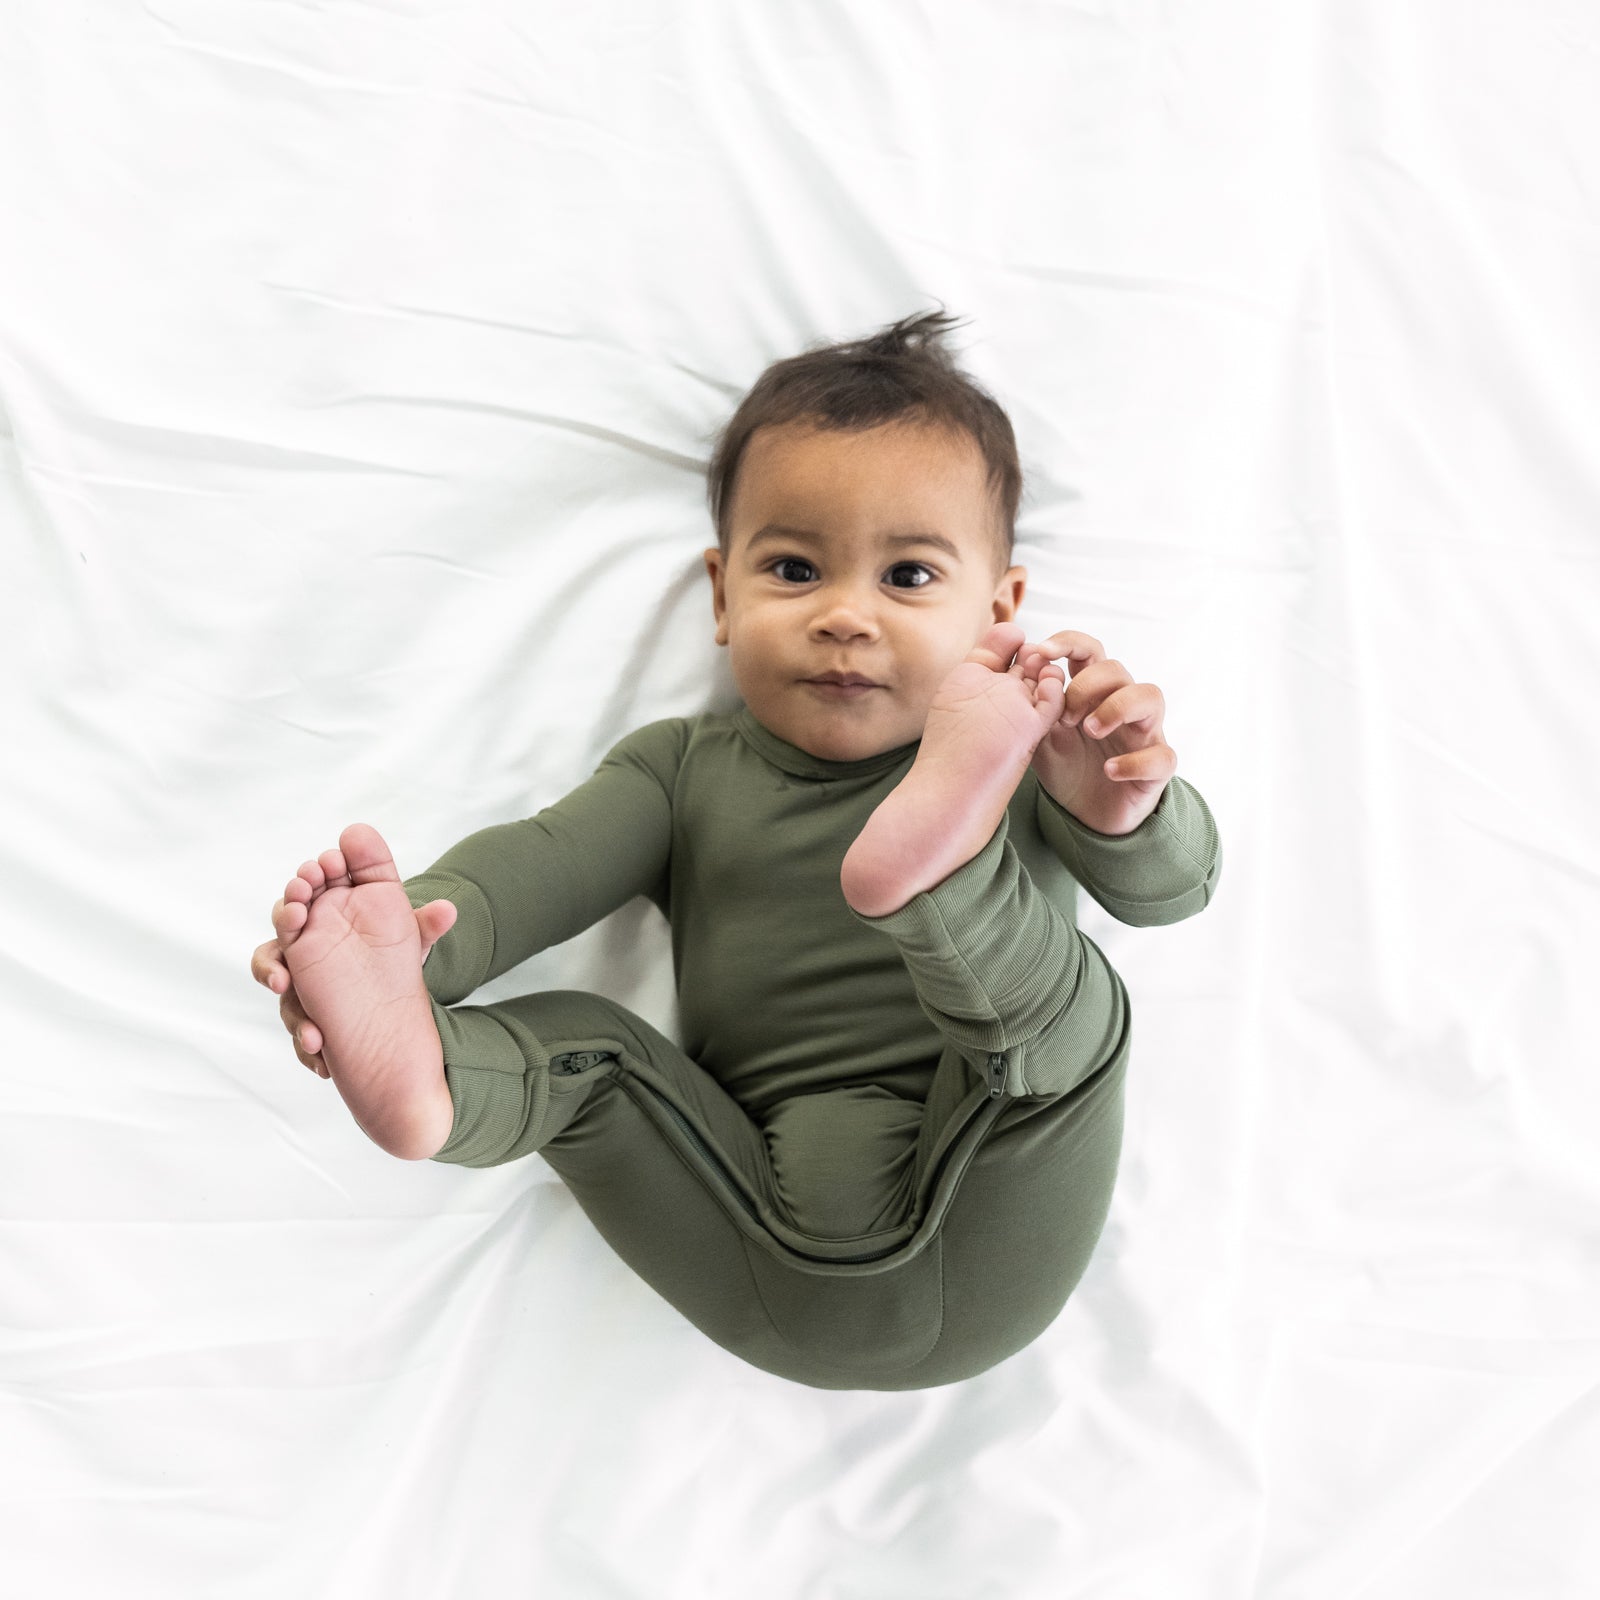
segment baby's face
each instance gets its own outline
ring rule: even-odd
[[[802,423],[759,428],[748,442],[736,477],[727,560],[716,547],[703,552],[712,583],[717,643],[728,647],[735,686],[757,720],[781,738],[824,760],[858,760],[920,739],[934,693],[993,623],[1013,619],[1026,585],[1026,569],[1015,565],[997,578],[993,511],[982,453],[971,438],[918,424],[897,422],[858,432],[823,431]],[[842,695],[811,680],[830,671],[863,675],[875,686]]]

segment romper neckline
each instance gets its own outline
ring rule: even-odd
[[[920,739],[867,757],[851,761],[837,761],[818,757],[782,739],[758,721],[747,705],[742,704],[733,717],[734,726],[758,753],[774,765],[791,775],[824,781],[878,776],[903,763],[909,764],[920,743]]]

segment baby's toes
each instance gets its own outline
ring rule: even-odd
[[[1014,622],[1001,622],[993,625],[985,632],[965,658],[967,662],[977,662],[995,673],[1010,673],[1017,664],[1012,660],[1025,638],[1024,629]]]
[[[1054,673],[1064,681],[1064,674],[1059,666],[1050,661],[1042,649],[1035,645],[1025,644],[1018,654],[1018,662],[1025,680],[1032,684],[1036,683],[1047,675]]]
[[[336,847],[323,852],[318,858],[317,864],[325,876],[323,887],[344,887],[352,885],[343,853]]]
[[[308,906],[302,899],[290,899],[287,894],[273,908],[272,923],[281,945],[287,950],[304,928],[309,916]],[[291,887],[300,880],[291,880]]]
[[[1046,673],[1034,685],[1034,705],[1044,721],[1046,731],[1053,727],[1059,718],[1064,702],[1064,683],[1060,677],[1053,677]]]

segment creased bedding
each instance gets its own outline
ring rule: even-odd
[[[817,1600],[1586,1600],[1600,1589],[1600,1081],[1586,994],[1600,958],[1594,693],[1600,674],[1600,19],[1576,0],[918,4],[290,4],[253,0],[12,0],[0,52],[0,733],[0,995],[0,1589],[19,1597],[813,1597]],[[711,436],[768,361],[940,303],[964,317],[963,362],[1010,411],[1028,476],[1018,534],[1028,637],[1080,627],[1167,697],[1166,734],[1227,839],[1227,878],[1204,916],[1169,927],[1126,927],[1083,896],[1079,921],[1126,980],[1135,1016],[1122,1165],[1107,1227],[1080,1287],[1037,1343],[971,1382],[924,1393],[818,1392],[749,1368],[701,1336],[614,1257],[538,1158],[478,1171],[386,1157],[293,1053],[247,962],[287,877],[354,820],[372,822],[414,873],[467,833],[556,801],[629,729],[736,703],[711,627],[704,473]],[[588,989],[676,1027],[667,925],[640,900],[483,990]]]

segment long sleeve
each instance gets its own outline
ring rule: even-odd
[[[1086,891],[1113,917],[1130,926],[1173,924],[1199,912],[1213,897],[1222,867],[1222,847],[1214,819],[1199,792],[1176,775],[1169,779],[1155,810],[1133,832],[1115,837],[1091,830],[1057,802],[1030,771],[1029,778],[1036,784],[1036,816],[1041,835]]]
[[[536,953],[575,936],[641,893],[666,910],[674,780],[683,748],[684,718],[669,718],[638,728],[614,745],[588,780],[532,817],[479,830],[453,846],[425,872],[404,881],[412,906],[447,898],[457,907],[457,923],[432,948],[422,970],[430,995],[443,1005],[453,1004]]]

